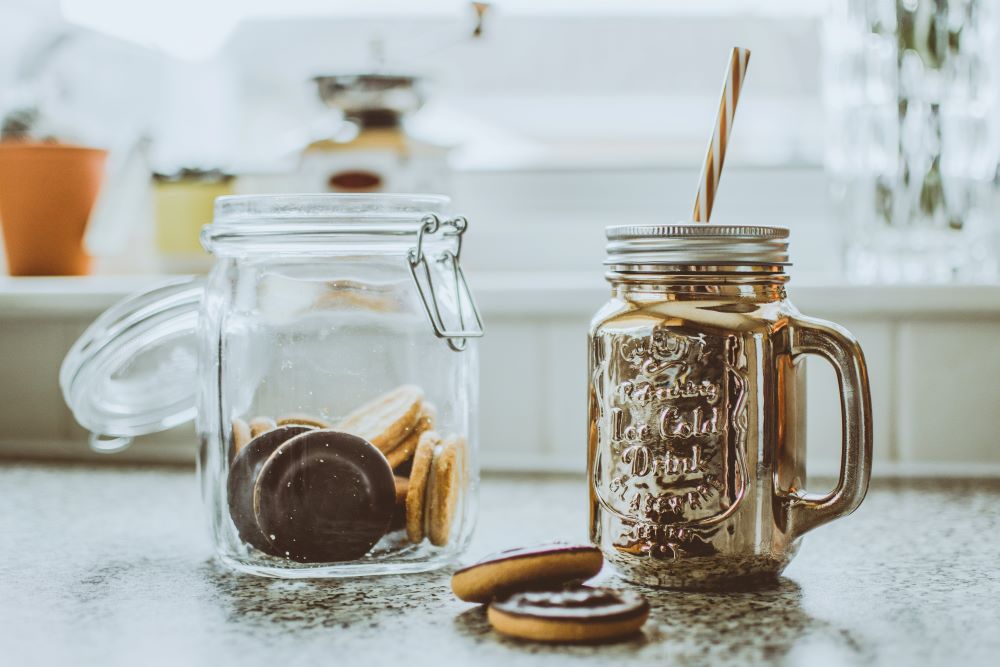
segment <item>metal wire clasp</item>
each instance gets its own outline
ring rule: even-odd
[[[423,218],[417,236],[416,247],[409,250],[407,256],[409,270],[435,335],[446,340],[450,348],[456,351],[465,350],[468,337],[483,337],[484,329],[480,315],[460,264],[462,238],[468,224],[464,217],[441,220],[437,215],[429,214]],[[428,256],[423,247],[425,234],[437,234],[440,230],[445,236],[454,236],[458,239],[455,251],[447,249],[429,260],[443,265],[446,271],[450,268],[454,293],[449,295],[442,294],[446,301],[453,299],[458,317],[458,329],[449,329],[442,316],[438,298],[432,277]],[[473,322],[466,324],[466,310],[470,311]]]

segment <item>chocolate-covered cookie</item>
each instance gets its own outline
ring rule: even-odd
[[[390,523],[390,532],[405,529],[406,523],[406,506],[405,504],[409,486],[409,478],[395,475],[395,483],[396,503]]]
[[[452,588],[457,597],[465,601],[484,603],[510,592],[556,588],[575,581],[582,581],[598,575],[603,565],[603,555],[599,549],[591,545],[571,545],[558,543],[539,547],[510,549],[488,556],[476,563],[456,571],[452,578]]]
[[[273,553],[272,549],[257,525],[253,507],[253,498],[254,484],[263,464],[280,445],[291,438],[313,429],[308,426],[290,425],[275,428],[259,435],[240,448],[230,467],[227,483],[227,495],[230,514],[241,539],[248,544],[264,552]]]
[[[531,591],[516,593],[507,598],[491,602],[487,615],[492,626],[502,634],[518,638],[546,642],[596,643],[615,640],[635,634],[647,620],[649,613],[649,603],[635,592],[583,586],[559,591]]]
[[[360,437],[332,430],[313,430],[291,439],[279,446],[263,465],[254,487],[254,511],[257,523],[269,542],[271,551],[298,562],[332,562],[361,558],[387,532],[395,506],[396,491],[392,470],[385,456],[373,445]]]

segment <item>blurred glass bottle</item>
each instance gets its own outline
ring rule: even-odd
[[[314,78],[320,98],[327,106],[340,112],[343,119],[334,135],[311,142],[304,150],[295,180],[295,189],[304,192],[398,192],[448,192],[447,148],[418,139],[406,131],[404,119],[423,105],[424,95],[420,79],[414,76],[394,74],[352,74],[321,76]]]
[[[928,282],[991,280],[998,276],[995,222],[988,210],[997,175],[995,47],[998,15],[995,0],[834,0],[824,26],[823,95],[828,118],[826,161],[834,202],[845,225],[845,260],[848,277],[859,282]]]
[[[216,169],[208,170],[185,168],[171,174],[154,173],[153,177],[154,187],[153,192],[156,248],[162,264],[162,269],[168,272],[187,273],[206,273],[211,265],[211,257],[203,248],[200,241],[202,227],[212,222],[215,197],[233,194],[233,176]]]

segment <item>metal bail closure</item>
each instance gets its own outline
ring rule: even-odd
[[[464,217],[441,220],[437,215],[429,214],[423,218],[417,236],[416,247],[409,250],[407,256],[409,270],[435,335],[446,340],[450,348],[456,351],[465,350],[467,338],[484,336],[484,329],[480,315],[460,264],[462,238],[468,224]],[[434,234],[440,231],[446,236],[454,236],[458,239],[455,251],[447,249],[435,257],[429,258],[423,247],[425,234]],[[431,272],[430,261],[439,264],[453,291],[437,294]],[[458,319],[457,328],[450,328],[441,315],[440,301],[454,304]],[[467,313],[475,320],[467,324]]]

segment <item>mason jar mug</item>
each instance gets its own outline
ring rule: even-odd
[[[589,340],[590,376],[588,472],[591,539],[626,579],[646,584],[682,588],[707,588],[774,579],[791,560],[805,531],[855,510],[864,497],[870,475],[872,440],[870,395],[866,368],[860,347],[849,332],[835,324],[801,315],[785,295],[788,230],[770,227],[700,225],[608,227],[607,274],[612,297],[592,320]],[[843,436],[841,471],[835,490],[823,496],[806,493],[805,356],[816,355],[833,365],[839,380]]]
[[[60,377],[65,399],[98,448],[122,447],[134,436],[156,432],[195,418],[200,441],[199,476],[215,549],[224,562],[241,571],[276,577],[324,577],[424,571],[449,563],[468,543],[476,511],[477,463],[478,359],[475,340],[484,330],[459,262],[466,219],[445,215],[446,197],[401,195],[273,195],[218,198],[213,223],[202,232],[203,244],[216,258],[207,279],[180,279],[125,300],[101,315],[67,354]]]

